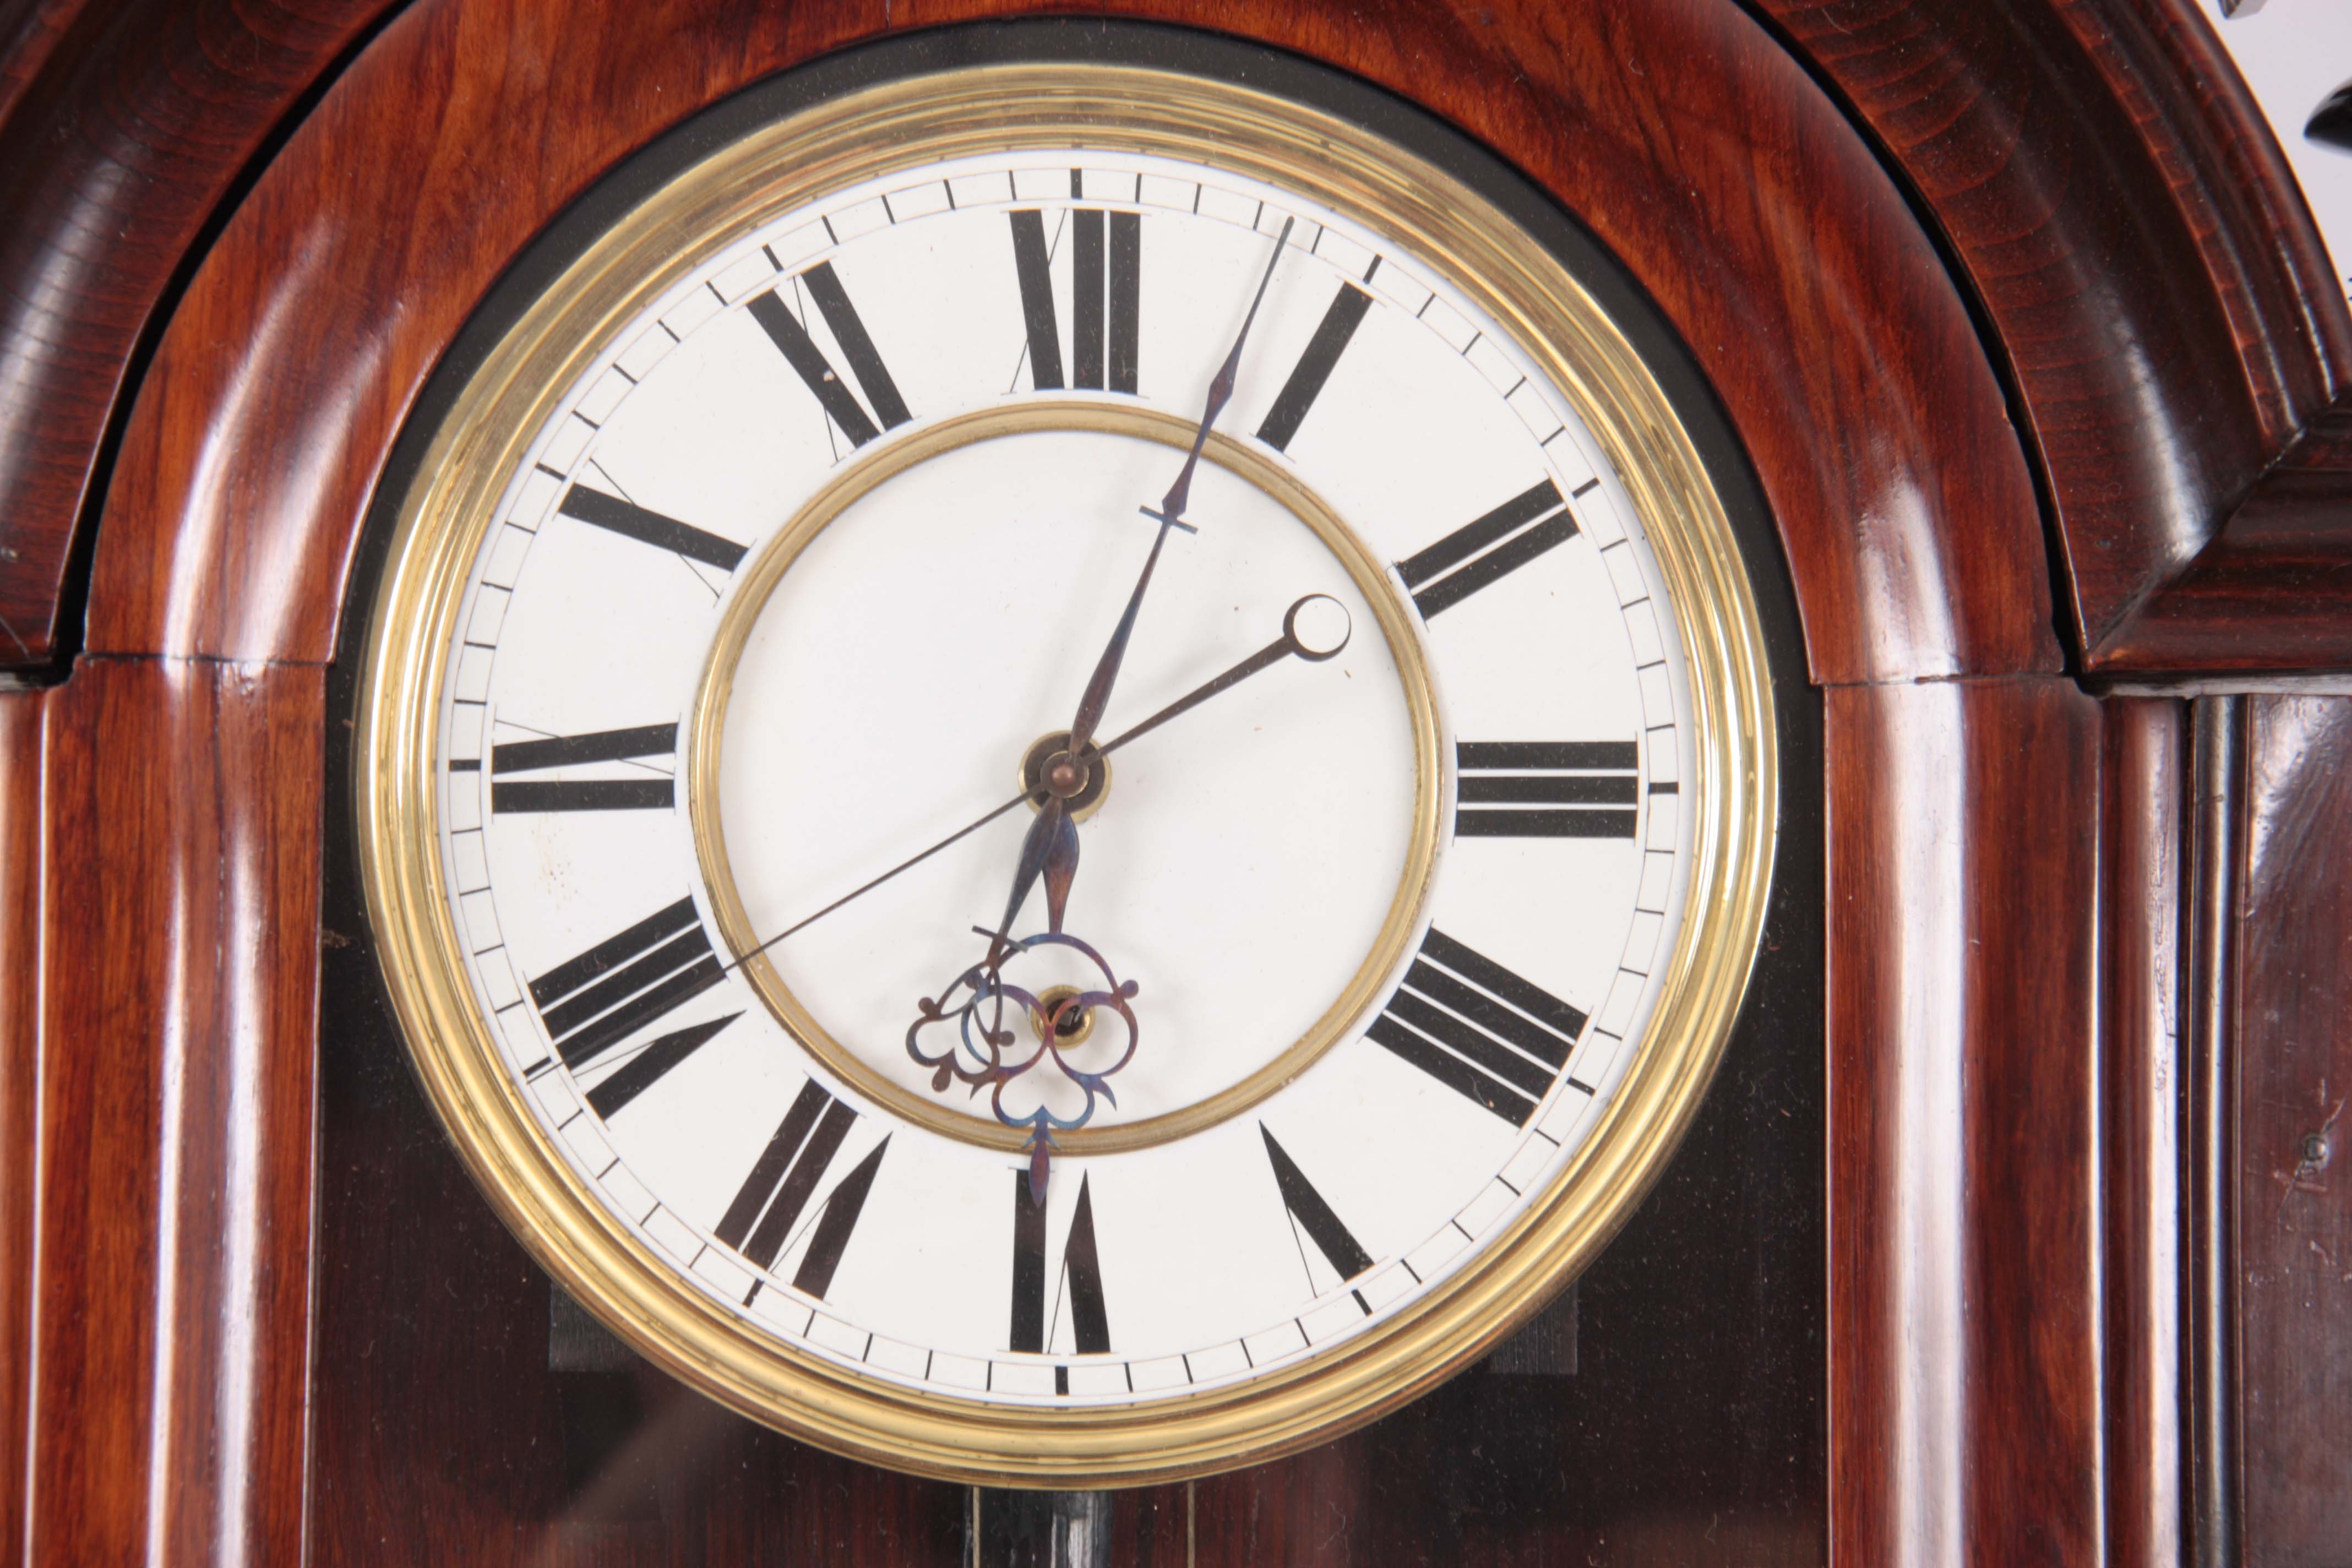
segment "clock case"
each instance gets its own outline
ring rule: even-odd
[[[1717,1508],[1742,1513],[1798,1508],[1809,1489],[1791,1477],[1819,1464],[1819,1194],[1807,1168],[1819,1138],[1818,993],[1811,968],[1778,956],[1768,968],[1769,1029],[1751,1022],[1734,1049],[1759,1058],[1738,1068],[1745,1099],[1761,1098],[1788,1111],[1747,1130],[1719,1119],[1704,1137],[1718,1192],[1705,1211],[1713,1224],[1686,1220],[1629,1257],[1676,1258],[1676,1265],[1580,1291],[1568,1307],[1582,1325],[1548,1360],[1582,1367],[1579,1383],[1563,1383],[1499,1428],[1474,1422],[1460,1446],[1531,1450],[1512,1473],[1543,1476],[1548,1455],[1557,1474],[1526,1489],[1552,1511],[1605,1519],[1635,1506],[1662,1471],[1658,1463],[1627,1466],[1628,1449],[1643,1444],[1714,1476]],[[1148,67],[1244,85],[1341,117],[1432,163],[1489,198],[1589,289],[1666,391],[1731,519],[1743,569],[1764,600],[1775,704],[1795,708],[1782,724],[1799,756],[1798,813],[1777,825],[1785,854],[1811,859],[1820,833],[1811,795],[1817,702],[1805,686],[1793,605],[1767,513],[1735,443],[1672,335],[1622,269],[1543,196],[1474,146],[1398,100],[1309,65],[1169,28],[1030,23],[954,30],[863,47],[751,88],[679,127],[598,182],[520,257],[460,333],[410,416],[383,476],[350,583],[330,698],[343,723],[331,727],[329,808],[350,814],[366,748],[347,755],[347,742],[374,727],[379,747],[386,733],[367,693],[371,637],[380,648],[386,624],[373,606],[386,561],[436,447],[447,449],[446,417],[499,344],[618,219],[713,153],[809,107],[867,87],[957,69],[1058,61]],[[390,1381],[320,1388],[317,1430],[339,1444],[339,1462],[362,1468],[374,1491],[396,1490],[453,1433],[502,1450],[530,1448],[545,1457],[544,1474],[501,1499],[484,1495],[470,1505],[478,1515],[562,1519],[572,1500],[546,1493],[566,1438],[533,1422],[545,1394],[583,1398],[581,1380],[528,1352],[458,1377],[436,1366],[458,1322],[415,1339],[394,1331],[385,1297],[326,1294],[318,1304],[321,1341],[409,1344],[415,1363],[391,1359],[376,1370]],[[415,1206],[384,1189],[321,1208],[321,1257],[350,1247],[355,1271],[386,1279],[406,1272],[383,1258],[384,1248],[413,1245],[362,1216]],[[1230,1400],[1241,1416],[1263,1407],[1265,1436],[1218,1468],[1295,1446],[1273,1436],[1303,1391],[1295,1387],[1255,1405],[1245,1393]],[[483,1413],[425,1417],[414,1409],[416,1388],[442,1385],[475,1400],[495,1377],[514,1381]],[[936,1435],[925,1428],[905,1468],[930,1469],[971,1442],[961,1426],[942,1421]],[[828,1408],[802,1419],[850,1433],[879,1450],[894,1438],[892,1424],[846,1421]],[[1149,1428],[1127,1440],[1121,1468],[1160,1468],[1186,1449],[1152,1447]],[[776,1463],[793,1447],[729,1423],[727,1445]],[[428,1253],[415,1260],[426,1277],[466,1265],[461,1279],[483,1267],[478,1248]],[[320,1129],[322,1149],[387,1147],[373,1123],[347,1146],[331,1109]],[[380,826],[373,847],[362,823],[357,854],[381,883],[393,853]],[[595,1474],[617,1457],[592,1459],[575,1430],[562,1474]],[[472,1159],[494,1166],[520,1156],[477,1132]],[[1803,945],[1798,920],[1785,912],[1769,941],[1782,950]],[[323,991],[321,1010],[350,1019],[363,998]],[[790,1521],[754,1507],[749,1525],[765,1542]],[[657,1343],[692,1344],[689,1330],[664,1321],[649,1331]],[[1716,1420],[1727,1398],[1756,1418],[1735,1431]],[[1695,1440],[1704,1431],[1733,1444],[1728,1452],[1703,1461]],[[577,1261],[586,1250],[570,1236],[534,1245]],[[322,1039],[327,1087],[350,1054]],[[1613,1333],[1648,1349],[1627,1356],[1595,1350]],[[741,1405],[747,1396],[732,1379],[715,1377],[719,1397]],[[1749,1302],[1735,1328],[1708,1303]],[[998,1478],[1021,1484],[1025,1466],[1008,1452]],[[1652,1499],[1641,1507],[1686,1507],[1688,1477],[1672,1500]],[[428,1317],[440,1308],[410,1290],[404,1307]],[[365,906],[330,913],[368,929]],[[398,1430],[407,1447],[359,1436]],[[412,1412],[395,1423],[383,1401],[395,1398]],[[674,1549],[698,1551],[690,1523]],[[669,1485],[693,1487],[695,1476],[670,1469]],[[1360,1414],[1328,1426],[1332,1435],[1364,1419]],[[1661,1337],[1655,1325],[1677,1319],[1686,1326]],[[521,1315],[536,1322],[548,1315],[535,1300]],[[330,823],[331,851],[348,824]],[[329,897],[342,880],[330,860]],[[1784,1458],[1759,1467],[1753,1456],[1775,1452]],[[719,1426],[718,1412],[700,1409],[696,1417]],[[1389,1394],[1373,1409],[1393,1407],[1403,1394]],[[1592,1478],[1561,1489],[1563,1476]],[[395,1026],[387,1037],[404,1059]],[[414,1006],[416,980],[403,976]],[[363,997],[374,1011],[380,985]],[[1012,1439],[1030,1439],[1025,1421]]]
[[[2325,1560],[2352,1531],[2343,1409],[2352,1324],[2312,1261],[2346,1239],[2317,1086],[2345,1079],[2346,778],[2347,400],[2352,324],[2279,152],[2189,0],[1678,0],[1244,7],[1224,0],[1111,0],[1102,11],[1214,30],[1322,61],[1432,109],[1563,200],[1622,260],[1680,337],[1752,464],[1786,553],[1823,716],[1823,1000],[1827,1542],[1807,1536],[1780,1557],[1842,1562]],[[1011,9],[992,0],[656,8],[530,0],[327,0],[295,16],[214,0],[52,1],[0,15],[0,197],[9,208],[0,611],[27,686],[0,694],[0,1547],[43,1561],[289,1562],[353,1499],[311,1436],[317,1395],[345,1370],[314,1354],[313,1301],[340,1288],[313,1227],[336,1168],[321,1148],[321,986],[356,933],[320,921],[327,684],[352,550],[401,419],[461,323],[530,237],[602,172],[699,107],[772,72],[866,39]],[[1388,1544],[1316,1500],[1314,1472],[1189,1514],[1186,1550],[1210,1561],[1376,1561]],[[814,1486],[800,1518],[813,1555],[917,1550],[875,1495]],[[432,1555],[436,1506],[484,1481],[462,1466],[386,1525],[371,1552]],[[1465,1556],[1545,1555],[1547,1521],[1500,1508]],[[1612,1529],[1618,1559],[1685,1561],[1713,1549],[1696,1521],[1680,1545]]]

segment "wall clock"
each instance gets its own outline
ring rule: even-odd
[[[1446,168],[1323,105],[1166,58],[1052,58],[1013,34],[953,67],[887,53],[855,80],[770,83],[644,155],[573,222],[564,252],[511,282],[435,403],[369,610],[355,816],[376,948],[423,1084],[482,1189],[555,1277],[643,1352],[729,1405],[842,1452],[935,1475],[1069,1484],[1179,1477],[1293,1449],[1391,1408],[1483,1352],[1595,1254],[1673,1152],[1731,1028],[1761,931],[1778,818],[1774,718],[1760,615],[1716,481],[1651,367],[1565,255]]]

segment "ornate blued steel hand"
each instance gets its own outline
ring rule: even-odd
[[[1058,844],[1071,844],[1068,864],[1075,865],[1075,827],[1063,795],[1050,793],[1024,840],[1003,924],[993,932],[975,928],[991,942],[987,957],[962,972],[939,998],[922,997],[906,1041],[910,1058],[932,1070],[932,1089],[940,1093],[960,1079],[976,1093],[985,1086],[1000,1122],[1027,1129],[1032,1200],[1044,1203],[1055,1132],[1082,1127],[1093,1117],[1097,1097],[1117,1105],[1108,1079],[1133,1059],[1140,1031],[1130,1004],[1139,988],[1133,981],[1120,982],[1097,950],[1061,929],[1062,905],[1053,883]],[[1295,602],[1286,613],[1282,637],[1128,730],[1091,754],[1097,760],[1289,657],[1319,663],[1341,652],[1352,633],[1346,606],[1328,595],[1312,594]],[[1051,1006],[1004,976],[1006,964],[1043,944],[1081,952],[1100,971],[1105,987],[1065,994]],[[1113,1008],[1128,1030],[1125,1049],[1111,1065],[1090,1071],[1075,1067],[1060,1047],[1067,1021],[1089,1016],[1097,1005]],[[1047,1061],[1085,1094],[1083,1106],[1074,1117],[1055,1116],[1041,1095],[1034,1110],[1015,1113],[1004,1106],[1005,1088]],[[1041,875],[1047,880],[1051,931],[1015,942],[1009,934],[1019,910]],[[1016,1059],[1008,1056],[1017,1038],[1006,1023],[1008,1010],[1013,1019],[1030,1018],[1039,1037],[1036,1049]],[[933,1049],[925,1049],[925,1030],[952,1021],[953,1037]]]

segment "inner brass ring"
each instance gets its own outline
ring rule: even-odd
[[[1056,1133],[1056,1147],[1070,1156],[1111,1153],[1186,1137],[1240,1112],[1287,1084],[1343,1039],[1389,989],[1421,924],[1438,850],[1444,773],[1437,703],[1424,645],[1383,564],[1332,509],[1273,457],[1222,432],[1210,434],[1202,458],[1256,487],[1278,502],[1331,550],[1372,609],[1402,683],[1412,725],[1416,784],[1404,864],[1378,937],[1340,994],[1301,1037],[1255,1072],[1213,1095],[1161,1115]],[[727,855],[719,811],[719,761],[734,672],[763,607],[794,559],[843,511],[891,478],[926,460],[976,442],[1041,431],[1085,431],[1144,439],[1181,451],[1191,449],[1198,429],[1192,421],[1135,404],[1054,399],[973,410],[883,444],[848,464],[741,571],[741,587],[725,610],[696,700],[687,768],[689,817],[714,915],[732,953],[751,952],[764,940],[743,905]],[[959,1140],[1013,1152],[1024,1145],[1026,1132],[902,1085],[868,1064],[831,1035],[794,994],[763,952],[742,963],[742,972],[789,1034],[838,1079],[893,1114]]]
[[[1041,736],[1026,749],[1019,767],[1019,787],[1032,794],[1031,809],[1040,809],[1040,802],[1034,796],[1046,788],[1045,771],[1050,762],[1066,751],[1071,731],[1062,729]],[[1088,774],[1077,792],[1067,799],[1067,808],[1073,821],[1084,822],[1092,817],[1107,799],[1112,778],[1110,760],[1093,752],[1091,748],[1084,763]]]

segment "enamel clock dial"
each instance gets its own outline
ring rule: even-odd
[[[1681,425],[1628,341],[1557,258],[1455,178],[1348,121],[1241,87],[1158,70],[1036,62],[905,78],[734,130],[618,213],[507,327],[446,412],[401,515],[371,629],[358,817],[379,951],[423,1080],[477,1178],[552,1273],[645,1353],[730,1405],[841,1451],[938,1475],[1066,1485],[1174,1477],[1292,1449],[1397,1404],[1486,1349],[1589,1259],[1654,1174],[1705,1085],[1740,997],[1760,926],[1777,805],[1761,634],[1720,503]]]

